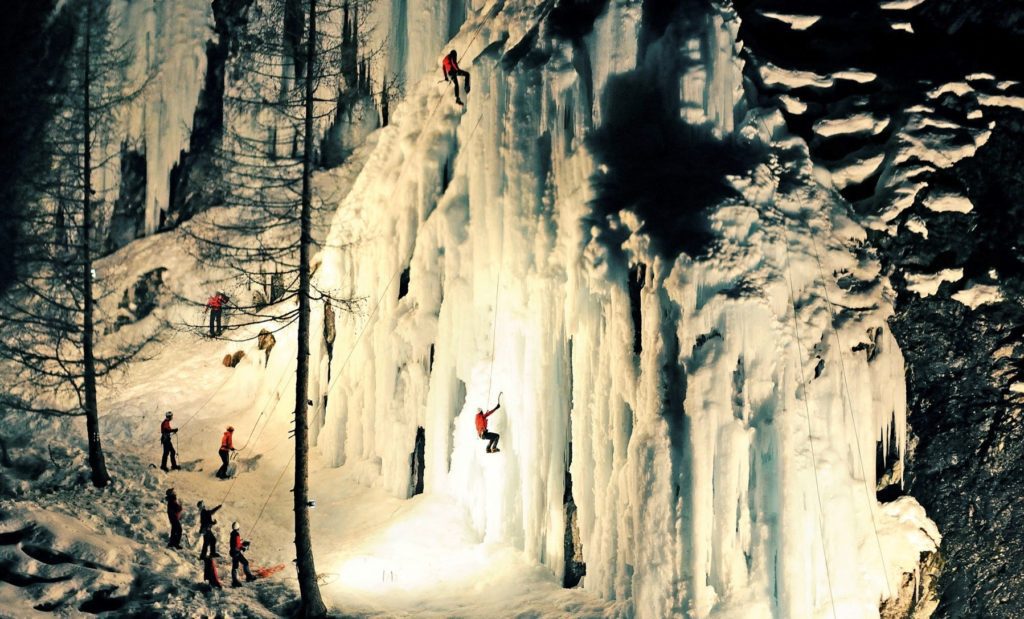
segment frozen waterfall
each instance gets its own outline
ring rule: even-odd
[[[359,314],[339,314],[332,350],[317,336],[312,351],[321,366],[310,391],[327,399],[326,414],[314,427],[318,449],[331,461],[402,498],[414,492],[410,466],[419,428],[425,437],[423,491],[447,496],[470,516],[482,541],[506,542],[559,575],[565,571],[567,527],[586,564],[584,587],[606,598],[628,600],[640,617],[878,617],[880,604],[939,542],[938,531],[911,497],[880,505],[875,496],[877,445],[883,458],[902,457],[907,435],[903,358],[888,329],[891,289],[838,192],[818,181],[804,143],[788,135],[777,112],[746,108],[733,16],[726,11],[697,16],[653,39],[642,32],[640,3],[611,2],[587,34],[574,42],[548,32],[547,9],[510,1],[470,15],[452,42],[474,79],[464,112],[431,72],[409,91],[337,215],[317,270],[318,287],[364,300]],[[707,211],[711,251],[695,259],[670,248],[676,241],[632,208],[600,213],[602,175],[611,174],[587,139],[623,103],[611,86],[623,76],[676,93],[679,121],[751,146],[763,156],[744,174],[727,176],[734,192]],[[492,406],[501,392],[501,409],[490,420],[501,437],[501,454],[486,454],[472,424],[475,410]],[[637,188],[675,195],[682,205],[694,189],[680,181],[680,187]],[[576,523],[566,523],[569,478]]]

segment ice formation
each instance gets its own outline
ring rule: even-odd
[[[653,248],[641,217],[627,210],[603,218],[593,210],[600,190],[591,181],[602,172],[584,139],[606,114],[602,97],[615,74],[650,70],[652,51],[638,51],[639,4],[611,3],[581,44],[535,36],[538,15],[517,2],[471,14],[449,46],[437,46],[414,62],[434,65],[446,47],[458,49],[474,85],[464,112],[430,73],[409,90],[348,197],[340,204],[317,274],[318,287],[365,301],[360,314],[337,314],[334,346],[316,336],[313,351],[320,369],[310,390],[326,400],[326,410],[314,427],[318,449],[331,462],[400,498],[414,492],[410,470],[419,429],[425,436],[423,490],[467,512],[481,541],[507,543],[560,576],[564,569],[567,528],[576,534],[586,566],[585,588],[605,598],[628,600],[638,617],[873,616],[923,552],[936,549],[939,535],[912,498],[881,507],[875,497],[876,445],[885,457],[902,457],[907,433],[902,357],[887,327],[889,287],[840,197],[819,184],[802,141],[788,136],[777,113],[745,109],[733,15],[724,10],[703,17],[691,40],[661,42],[696,62],[678,78],[680,117],[691,123],[710,123],[715,133],[766,145],[766,161],[732,182],[739,195],[710,212],[715,248],[708,258],[667,257]],[[502,435],[500,455],[485,454],[473,427],[474,412],[494,404],[500,393],[502,406],[491,427]],[[783,75],[768,73],[765,81],[831,84],[831,78]],[[577,521],[567,527],[565,503],[569,478]]]
[[[206,42],[212,37],[212,19],[210,2],[206,0],[183,0],[151,3],[113,0],[108,11],[113,46],[126,50],[129,63],[124,67],[123,86],[126,92],[140,92],[127,105],[116,111],[119,119],[108,134],[98,136],[96,160],[106,162],[97,172],[96,185],[109,209],[116,198],[120,180],[122,147],[145,154],[146,187],[144,207],[144,233],[154,233],[160,225],[162,212],[168,208],[171,172],[182,151],[188,148],[193,119],[206,71]],[[112,213],[106,211],[101,218],[108,221]]]
[[[550,6],[518,1],[482,5],[414,0],[393,4],[382,19],[392,30],[391,46],[379,62],[405,77],[407,98],[381,132],[351,192],[340,204],[317,262],[316,286],[363,302],[356,315],[315,304],[311,395],[317,399],[313,441],[327,463],[399,500],[411,496],[420,482],[433,510],[448,509],[482,541],[505,546],[560,578],[570,561],[586,563],[583,588],[638,617],[878,617],[880,604],[939,542],[939,533],[911,497],[881,505],[875,497],[875,466],[903,458],[907,435],[903,359],[887,326],[892,291],[836,189],[876,174],[887,155],[870,152],[843,162],[832,173],[813,167],[804,142],[788,133],[778,110],[748,108],[736,15],[724,8],[685,17],[685,23],[656,37],[644,36],[640,2],[610,2],[588,33],[573,41],[548,32]],[[587,139],[622,103],[607,97],[623,75],[672,85],[679,119],[718,138],[757,146],[762,158],[728,180],[734,191],[706,213],[714,251],[696,258],[657,246],[640,211],[600,212],[602,166]],[[132,136],[144,137],[148,165],[147,230],[154,230],[166,197],[162,182],[184,143],[198,92],[176,84],[200,85],[204,58],[196,53],[209,31],[206,2],[131,4],[134,33],[152,32],[162,73],[130,126]],[[922,152],[955,159],[973,154],[983,133],[963,130],[939,136],[922,121],[900,132],[896,164]],[[284,411],[279,386],[288,375],[289,344],[281,343],[270,383],[250,366],[231,388]],[[876,76],[859,70],[820,75],[760,66],[763,83],[787,88],[832,88],[838,79],[869,83]],[[448,86],[436,83],[440,56],[455,48],[474,80],[465,111],[454,104]],[[486,454],[473,426],[474,412],[500,400],[502,407],[490,423],[502,437],[500,454]],[[857,116],[818,127],[822,135],[881,131],[887,121]],[[910,208],[921,187],[902,169],[879,181]],[[985,303],[992,292],[977,287],[965,304]],[[674,192],[683,212],[691,187],[680,185]],[[417,479],[417,437],[422,438],[423,476]],[[337,336],[329,343],[319,327],[333,321]],[[132,434],[125,422],[110,422],[115,436]],[[319,471],[313,485],[329,483],[332,471]],[[967,84],[934,94],[966,95]],[[787,96],[791,110],[807,105]],[[188,281],[191,293],[208,282]]]

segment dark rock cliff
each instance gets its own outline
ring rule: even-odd
[[[912,452],[907,457],[904,489],[923,505],[944,536],[941,549],[944,565],[939,580],[937,617],[1024,617],[1024,513],[1018,502],[1024,490],[1024,436],[1022,358],[1024,270],[1022,254],[1024,206],[1024,110],[993,102],[992,97],[1020,97],[1020,56],[1024,11],[1016,3],[932,0],[906,10],[882,9],[878,4],[835,2],[824,8],[783,0],[737,3],[743,22],[741,37],[747,47],[748,76],[758,87],[762,104],[775,104],[782,93],[807,105],[785,114],[791,130],[807,139],[817,163],[828,168],[845,158],[884,155],[884,163],[875,174],[841,189],[865,223],[894,285],[896,314],[890,323],[905,356]],[[848,69],[868,70],[878,77],[865,83],[837,82],[834,87],[770,88],[762,83],[756,67],[763,63],[825,75]],[[823,137],[815,128],[822,119],[841,118],[857,110],[890,121],[880,132]],[[940,284],[935,294],[923,294],[912,286],[915,274],[963,273]],[[764,13],[823,15],[821,20],[805,30],[796,30]],[[893,210],[892,179],[903,174],[917,188],[900,208]],[[930,208],[928,203],[940,194],[966,198],[973,207],[967,212]],[[954,154],[956,145],[969,147],[979,145],[971,157]],[[977,290],[999,291],[978,305]],[[954,81],[958,88],[940,93],[935,89]]]

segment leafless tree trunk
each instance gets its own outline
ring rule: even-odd
[[[87,0],[85,34],[85,57],[83,83],[83,163],[82,170],[84,191],[83,198],[82,228],[80,245],[81,249],[83,300],[82,322],[83,328],[82,344],[83,352],[83,377],[85,396],[85,411],[87,426],[89,460],[92,482],[97,487],[105,487],[110,481],[101,444],[96,388],[96,367],[93,347],[94,341],[94,306],[92,272],[91,232],[93,215],[91,175],[92,171],[91,148],[92,143],[91,102],[90,92],[91,84],[90,51],[92,35],[91,28],[93,9],[92,0]]]
[[[312,193],[311,182],[313,162],[313,122],[314,66],[317,35],[316,28],[317,0],[309,0],[308,13],[307,55],[305,69],[305,103],[302,195],[300,220],[299,299],[295,416],[295,480],[294,485],[295,539],[297,558],[297,568],[301,599],[300,615],[306,617],[323,617],[327,612],[318,587],[313,554],[308,501],[308,462],[309,442],[307,413],[309,365],[310,309],[310,265]]]

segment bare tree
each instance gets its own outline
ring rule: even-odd
[[[314,287],[311,276],[317,224],[326,219],[314,193],[313,178],[316,167],[338,165],[348,155],[345,127],[361,121],[356,115],[374,106],[369,70],[371,51],[365,26],[372,0],[255,0],[246,13],[246,33],[241,35],[226,89],[226,129],[219,151],[221,174],[226,184],[224,207],[198,216],[187,229],[194,242],[195,253],[201,262],[225,268],[252,293],[233,306],[237,327],[267,326],[276,331],[296,323],[297,345],[294,419],[295,461],[294,503],[296,556],[302,616],[317,617],[327,614],[317,582],[310,527],[308,479],[309,426],[308,400],[311,307],[314,302],[341,311],[353,311],[356,301]],[[241,339],[257,337],[253,329]]]
[[[12,377],[1,399],[7,407],[50,415],[85,416],[92,484],[100,488],[110,483],[100,437],[97,382],[124,367],[153,338],[145,337],[97,346],[97,304],[93,265],[99,243],[96,238],[98,201],[95,177],[114,160],[96,148],[103,134],[107,136],[121,109],[140,92],[143,84],[131,84],[126,77],[132,59],[128,44],[117,45],[111,40],[107,0],[77,0],[66,3],[59,18],[69,24],[69,46],[62,73],[52,95],[55,115],[45,135],[44,150],[50,155],[46,166],[38,172],[37,188],[41,199],[25,206],[20,219],[21,237],[15,285],[0,300],[0,322],[10,325],[0,333],[0,357],[7,361]]]

